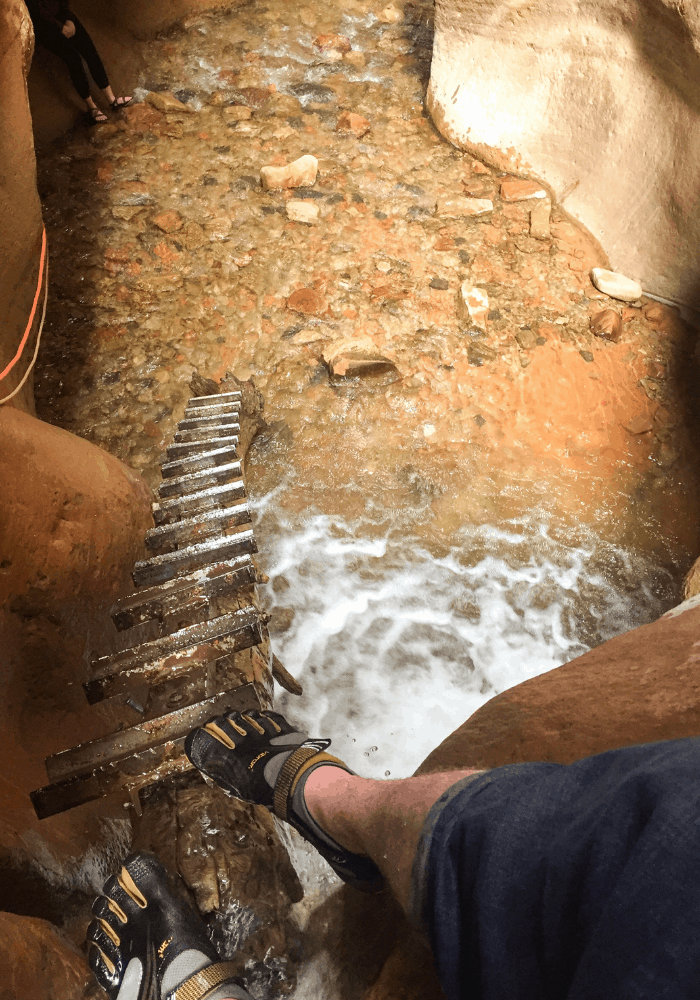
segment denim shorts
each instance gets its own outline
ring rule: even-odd
[[[449,789],[434,804],[424,824],[413,869],[413,916],[431,944],[438,974],[448,1000],[690,1000],[700,998],[700,740],[693,738],[617,749],[568,765],[549,763],[514,764],[467,776]]]

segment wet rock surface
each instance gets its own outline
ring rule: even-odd
[[[200,779],[191,776],[156,786],[147,794],[143,816],[135,826],[134,849],[155,852],[173,871],[179,871],[200,912],[209,920],[212,937],[224,959],[237,962],[237,974],[243,975],[256,996],[284,995],[293,984],[299,957],[299,932],[291,917],[291,905],[300,901],[304,893],[268,810],[226,796],[219,789],[203,786]]]
[[[48,921],[0,912],[0,928],[2,939],[0,946],[0,979],[2,996],[8,1000],[75,1000],[79,998],[99,1000],[105,996],[96,986],[81,952]]]
[[[688,389],[684,382],[692,337],[676,313],[661,305],[659,322],[650,321],[641,308],[626,307],[617,344],[594,336],[589,320],[613,302],[590,283],[589,271],[607,263],[594,241],[555,204],[551,208],[540,186],[498,173],[448,145],[435,131],[422,105],[432,36],[430,7],[418,3],[377,11],[368,1],[335,10],[250,5],[231,15],[204,15],[150,45],[149,73],[135,93],[146,100],[90,134],[77,132],[40,151],[40,185],[52,246],[52,298],[36,383],[40,415],[95,441],[155,482],[162,451],[183,408],[194,370],[218,381],[228,369],[264,392],[270,422],[285,422],[299,486],[284,501],[297,507],[311,480],[318,505],[352,514],[365,509],[367,491],[381,493],[386,507],[402,504],[401,470],[408,456],[421,462],[444,495],[475,520],[489,518],[509,494],[508,513],[543,501],[568,518],[584,515],[606,482],[605,521],[610,532],[625,535],[631,494],[646,546],[658,545],[659,510],[672,482],[680,511],[673,524],[676,551],[694,545],[691,490],[693,447],[687,426]],[[396,382],[355,371],[340,391],[324,359],[338,353],[333,346],[360,337],[402,375]],[[318,175],[293,189],[264,189],[259,177],[307,157],[318,161]],[[472,329],[457,312],[458,291],[465,280],[488,297],[489,311]],[[629,437],[621,422],[632,413],[654,418],[654,432],[641,443]],[[260,454],[248,468],[262,490],[271,486],[271,454]],[[337,462],[337,432],[342,425],[347,446]],[[439,496],[432,508],[433,524],[446,513]],[[360,138],[359,117],[372,125]],[[664,443],[673,426],[674,452]]]

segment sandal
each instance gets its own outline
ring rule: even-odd
[[[195,729],[186,739],[185,750],[190,761],[199,771],[229,794],[250,802],[265,806],[291,825],[318,850],[342,880],[365,892],[377,892],[384,888],[384,880],[378,868],[369,857],[347,851],[319,827],[308,811],[304,797],[304,787],[310,773],[320,765],[331,764],[354,774],[341,760],[325,752],[331,739],[312,739],[295,729],[278,713],[252,710],[243,714],[237,710],[212,719],[202,728]]]
[[[120,110],[129,106],[133,103],[134,99],[133,96],[126,98],[121,96],[116,98],[112,103],[111,101],[110,107],[114,110]]]
[[[97,107],[86,110],[85,114],[85,119],[89,127],[108,122],[108,118],[100,108]]]
[[[222,962],[209,939],[204,922],[181,897],[169,872],[154,856],[143,853],[129,856],[124,862],[119,875],[109,878],[92,908],[94,918],[88,927],[87,938],[89,964],[99,984],[107,993],[110,1000],[116,1000],[123,986],[130,1000],[199,1000],[226,983],[225,997],[248,996],[244,989],[231,989],[233,983],[242,988],[242,981],[235,976],[233,963]]]

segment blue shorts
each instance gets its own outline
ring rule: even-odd
[[[447,1000],[687,1000],[700,998],[700,740],[692,738],[613,750],[572,764],[532,763],[510,765],[473,775],[453,786],[435,803],[425,823],[414,866],[414,913],[429,939]]]

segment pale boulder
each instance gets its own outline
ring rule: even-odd
[[[493,212],[493,203],[490,199],[459,196],[438,197],[437,204],[437,216],[451,218],[480,216]]]
[[[394,24],[402,22],[404,18],[404,12],[400,7],[392,3],[382,9],[376,14],[377,20],[381,23],[390,24]]]
[[[486,290],[475,286],[465,280],[459,288],[457,299],[457,313],[460,320],[481,330],[485,330],[489,308],[489,300]]]
[[[287,189],[302,186],[314,186],[318,170],[318,161],[315,156],[307,154],[288,164],[280,167],[272,166],[265,166],[261,168],[260,173],[263,189],[268,190]]]
[[[539,240],[544,240],[550,238],[551,203],[549,199],[544,199],[536,203],[529,212],[530,224],[530,236]]]
[[[191,106],[180,101],[169,91],[161,92],[149,92],[145,98],[146,102],[150,104],[158,110],[166,113],[173,113],[196,114],[196,109]]]
[[[643,291],[640,283],[621,274],[602,268],[593,268],[590,274],[591,280],[597,289],[607,295],[622,301],[637,301],[641,296]]]
[[[288,217],[291,221],[309,224],[315,224],[318,222],[320,213],[319,207],[314,202],[302,200],[291,200],[286,203],[286,212]]]

